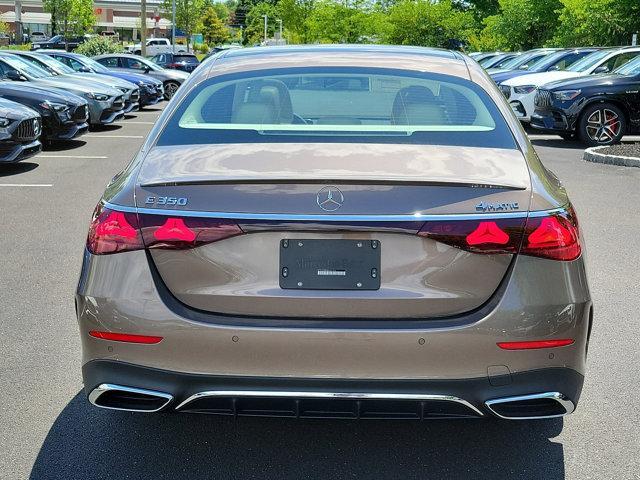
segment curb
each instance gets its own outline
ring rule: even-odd
[[[597,150],[608,148],[608,146],[599,146],[595,147],[591,147],[586,149],[582,158],[586,161],[598,163],[631,167],[640,167],[640,158],[612,155],[601,153]]]

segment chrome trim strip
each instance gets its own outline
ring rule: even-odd
[[[173,396],[169,394],[161,392],[143,389],[110,384],[101,384],[92,390],[88,398],[90,403],[97,407],[113,410],[151,413],[160,411],[169,404],[173,399]],[[100,396],[109,391],[121,391],[129,393],[140,394],[162,398],[166,400],[159,408],[151,410],[119,408],[104,406],[96,403]]]
[[[575,410],[575,404],[560,392],[546,392],[544,393],[517,396],[500,398],[486,401],[485,404],[492,413],[500,418],[510,420],[520,420],[543,419],[562,417],[571,413]],[[501,415],[495,411],[492,407],[494,405],[529,400],[533,399],[551,399],[556,401],[565,409],[565,413],[556,415],[525,417],[510,417]]]
[[[432,400],[439,401],[447,401],[457,403],[463,405],[471,410],[476,414],[480,416],[485,416],[481,411],[466,400],[451,395],[427,394],[381,393],[349,392],[324,392],[302,391],[259,391],[237,390],[216,390],[200,392],[192,395],[178,405],[175,409],[179,410],[191,402],[201,398],[212,397],[237,397],[304,398],[344,399],[365,400],[363,399],[385,400],[403,400],[426,401]]]
[[[186,217],[211,218],[241,220],[288,221],[350,222],[393,222],[467,220],[511,218],[539,217],[566,211],[563,207],[551,210],[528,212],[524,211],[520,212],[453,214],[426,214],[384,215],[342,215],[320,214],[290,214],[268,213],[224,212],[201,211],[169,209],[138,208],[129,206],[125,206],[104,202],[104,206],[109,209],[127,213],[134,213],[164,215],[168,216],[175,215]]]

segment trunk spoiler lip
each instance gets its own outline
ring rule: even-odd
[[[539,217],[565,212],[568,207],[564,206],[546,210],[530,211],[526,210],[510,212],[465,213],[443,214],[364,214],[360,215],[356,214],[293,214],[271,213],[227,212],[203,211],[149,208],[126,206],[104,202],[104,207],[113,210],[129,213],[204,218],[209,218],[235,220],[297,221],[346,222],[412,222],[459,220],[466,220]]]
[[[258,179],[249,177],[245,179],[241,178],[202,180],[167,181],[152,181],[139,184],[141,188],[157,187],[180,186],[223,185],[243,184],[260,185],[287,184],[330,185],[334,184],[339,185],[385,185],[453,187],[468,188],[485,188],[511,190],[527,190],[529,186],[502,183],[498,184],[494,184],[489,182],[467,181],[423,180],[389,179],[325,179],[313,178],[303,179],[281,178]]]

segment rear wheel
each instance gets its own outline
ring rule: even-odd
[[[582,141],[591,146],[614,144],[620,141],[626,129],[626,121],[624,113],[615,105],[608,103],[602,103],[587,107],[580,118],[578,129],[578,133]]]
[[[178,89],[180,85],[176,82],[172,81],[169,81],[164,84],[164,96],[166,100],[170,100],[174,95]]]

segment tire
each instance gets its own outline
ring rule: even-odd
[[[180,86],[180,84],[176,82],[172,81],[167,81],[164,85],[164,97],[166,100],[170,100],[176,92]]]
[[[581,141],[590,146],[607,145],[619,143],[626,130],[626,118],[624,112],[615,105],[608,103],[598,103],[586,107],[581,116],[578,125],[578,134]]]

